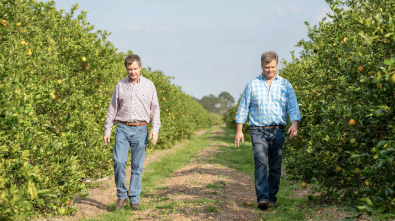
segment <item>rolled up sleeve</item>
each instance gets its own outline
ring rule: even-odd
[[[248,84],[243,92],[239,105],[235,119],[236,123],[244,124],[246,121],[248,116],[250,104],[251,96],[251,89],[249,84]]]
[[[297,100],[297,98],[295,93],[291,84],[289,82],[287,90],[288,94],[287,101],[287,112],[290,118],[291,123],[292,122],[296,120],[300,122],[302,118]]]
[[[155,86],[153,86],[152,99],[151,105],[150,108],[150,113],[152,117],[152,131],[159,133],[159,129],[161,125],[160,116],[160,110],[159,103]]]
[[[105,133],[103,134],[106,135],[110,135],[111,133],[112,128],[115,121],[116,113],[117,115],[118,103],[118,83],[113,93],[111,101],[108,109],[107,116],[104,126]]]

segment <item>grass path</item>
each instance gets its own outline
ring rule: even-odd
[[[94,214],[89,214],[83,211],[72,217],[60,217],[52,220],[196,220],[341,220],[350,215],[344,208],[319,202],[307,200],[308,190],[300,188],[300,181],[287,180],[284,170],[281,178],[277,204],[279,208],[262,211],[257,209],[255,190],[253,184],[253,173],[254,169],[252,148],[250,142],[246,142],[238,148],[234,148],[234,132],[222,127],[213,127],[206,131],[203,135],[195,137],[191,141],[184,143],[183,148],[155,152],[151,157],[155,156],[157,160],[152,160],[144,168],[140,211],[131,211],[130,206],[126,205],[124,209],[114,211],[115,195],[115,185],[113,180],[99,182],[95,189],[91,189],[91,198],[84,201],[87,206],[95,207]],[[362,220],[369,220],[365,216]],[[101,203],[97,203],[99,198]]]

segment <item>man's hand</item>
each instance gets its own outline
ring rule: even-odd
[[[237,123],[236,129],[235,142],[235,148],[238,147],[239,147],[239,146],[240,138],[244,144],[244,135],[242,131],[243,124],[241,124]]]
[[[110,141],[110,135],[104,135],[103,139],[105,144],[108,145],[109,145]]]
[[[244,144],[244,134],[241,132],[237,132],[235,138],[235,148],[238,147],[239,147],[239,146],[240,138]]]
[[[287,134],[291,133],[290,135],[290,139],[294,138],[297,134],[297,122],[299,121],[293,121],[292,124],[289,129],[287,133]]]
[[[151,131],[150,138],[148,139],[152,139],[152,144],[156,144],[156,143],[158,139],[158,133],[153,131]]]

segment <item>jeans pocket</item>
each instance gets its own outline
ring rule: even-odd
[[[122,123],[118,122],[117,127],[118,128],[125,128],[128,126]]]
[[[145,126],[140,126],[138,127],[139,131],[146,132],[148,131],[148,125],[143,125]]]

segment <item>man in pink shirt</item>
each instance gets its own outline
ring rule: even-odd
[[[118,121],[115,137],[114,155],[113,159],[114,163],[114,174],[118,199],[115,205],[115,209],[123,208],[129,196],[129,203],[133,210],[137,210],[139,206],[141,189],[141,179],[148,138],[148,123],[152,124],[150,138],[153,144],[157,142],[160,125],[160,109],[155,86],[149,79],[145,78],[141,75],[141,60],[138,55],[132,54],[125,57],[125,65],[128,76],[118,82],[113,93],[107,115],[107,119],[104,126],[105,134],[103,138],[106,145],[110,144],[110,137],[113,124]],[[129,149],[131,149],[132,155],[132,161],[131,165],[132,169],[129,189],[125,186],[126,176],[126,165]]]

